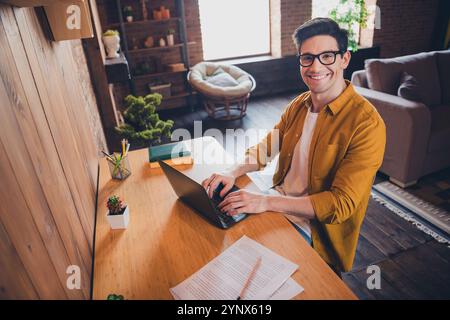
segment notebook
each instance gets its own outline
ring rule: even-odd
[[[167,160],[177,158],[190,156],[191,154],[186,145],[183,141],[171,143],[155,146],[149,146],[149,163],[157,162],[157,160]]]

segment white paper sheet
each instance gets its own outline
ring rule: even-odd
[[[256,171],[247,173],[247,175],[250,179],[260,190],[261,191],[267,193],[272,186],[272,180],[277,166],[278,160],[278,154],[264,169],[260,171]]]
[[[246,292],[244,299],[269,299],[290,277],[294,273],[298,266],[255,241],[245,236],[242,237],[218,256],[190,277],[170,290],[175,299],[192,300],[222,300],[227,299],[236,300],[255,263],[260,256],[262,260],[261,264],[251,281]],[[283,297],[291,295],[294,290],[291,282],[288,282],[289,287],[283,289],[276,295]]]
[[[304,288],[297,283],[296,281],[291,278],[289,278],[283,285],[270,296],[269,300],[289,300],[293,298],[299,294],[304,291]]]

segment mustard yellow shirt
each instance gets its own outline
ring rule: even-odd
[[[308,192],[316,217],[311,223],[313,246],[326,262],[341,271],[351,270],[356,250],[360,230],[368,204],[371,188],[375,175],[383,160],[386,138],[385,124],[374,106],[363,97],[356,93],[351,83],[346,80],[347,87],[340,96],[323,108],[319,114],[311,143],[309,155]],[[308,106],[312,104],[309,90],[295,98],[284,111],[279,122],[269,134],[258,144],[248,149],[246,154],[256,157],[260,170],[276,156],[278,149],[280,154],[277,168],[273,178],[273,186],[280,184],[289,170],[295,146],[301,135]]]

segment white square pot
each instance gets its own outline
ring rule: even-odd
[[[112,230],[113,229],[126,229],[129,222],[129,206],[127,205],[125,210],[123,214],[119,215],[109,215],[109,211],[107,211],[107,215],[106,216],[110,224]]]

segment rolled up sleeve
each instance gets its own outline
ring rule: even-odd
[[[325,191],[313,194],[309,196],[317,218],[322,224],[339,224],[347,220],[356,210],[371,188],[375,174],[382,164],[386,141],[386,131],[384,123],[381,118],[372,118],[368,121],[363,122],[356,131],[351,141],[346,154],[339,164],[330,189]]]

